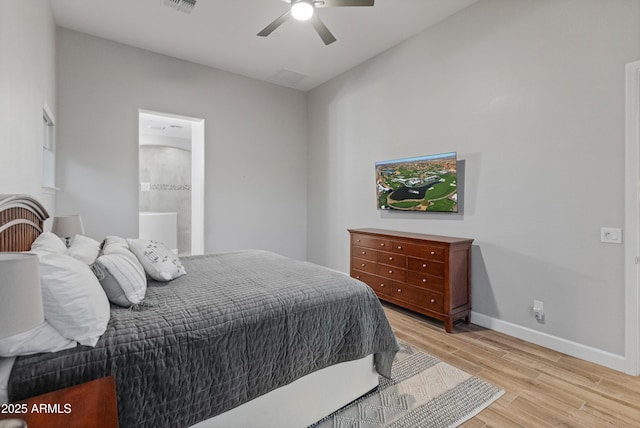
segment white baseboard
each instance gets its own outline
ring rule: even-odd
[[[472,323],[496,331],[566,354],[578,358],[604,366],[622,372],[626,372],[626,361],[624,356],[619,355],[557,337],[551,335],[494,318],[472,311],[471,318]]]

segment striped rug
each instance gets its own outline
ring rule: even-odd
[[[504,391],[485,381],[441,361],[435,357],[401,342],[401,348],[394,362],[391,379],[380,378],[379,387],[359,399],[313,425],[314,428],[375,428],[382,427],[405,428],[436,428],[456,427],[476,415],[498,398],[503,395]]]

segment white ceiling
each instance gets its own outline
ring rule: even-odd
[[[345,7],[316,9],[317,14],[338,40],[326,47],[309,22],[300,22],[290,19],[266,38],[258,37],[257,33],[276,18],[288,10],[289,5],[282,0],[198,0],[192,12],[187,14],[163,5],[163,0],[51,0],[55,21],[59,26],[192,62],[307,91],[416,34],[478,0],[375,0],[375,7]],[[277,77],[283,74],[283,70],[302,74],[307,76],[295,85]]]

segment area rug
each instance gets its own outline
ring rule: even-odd
[[[505,393],[504,391],[481,379],[475,377],[405,343],[400,343],[401,348],[394,361],[392,372],[392,379],[380,378],[379,386],[371,392],[313,425],[312,428],[373,428],[384,427],[403,428],[435,428],[456,427],[476,415]]]

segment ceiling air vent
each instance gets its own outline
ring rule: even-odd
[[[292,70],[282,69],[272,75],[270,80],[275,83],[286,86],[293,87],[299,83],[302,80],[309,76]]]
[[[163,5],[170,7],[182,12],[186,13],[190,13],[195,6],[197,0],[164,0]]]

